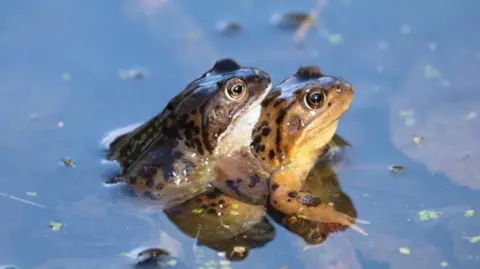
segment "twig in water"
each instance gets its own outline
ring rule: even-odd
[[[42,208],[47,208],[46,206],[30,201],[24,199],[11,195],[10,195],[3,193],[0,192],[0,196],[2,196],[15,200],[28,204]]]
[[[323,10],[327,3],[327,0],[318,0],[317,3],[316,7],[310,12],[308,18],[304,20],[295,33],[294,38],[294,42],[298,42],[302,41],[305,37],[310,28],[312,27],[320,13]]]

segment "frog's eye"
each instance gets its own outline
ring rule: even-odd
[[[236,78],[232,79],[231,79],[226,82],[225,92],[228,98],[232,100],[238,100],[245,96],[247,91],[246,92],[246,87],[244,82],[240,79]]]
[[[305,94],[304,99],[305,105],[310,109],[316,109],[323,105],[324,102],[326,98],[326,94],[323,90],[319,89],[314,89]]]

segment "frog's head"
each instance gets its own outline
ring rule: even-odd
[[[271,88],[271,78],[267,73],[257,68],[240,66],[235,60],[226,58],[215,62],[214,66],[187,87],[189,93],[179,105],[184,107],[187,112],[183,117],[185,139],[188,147],[196,148],[198,154],[224,154],[249,143],[251,131],[260,113],[261,108],[260,103]]]
[[[349,108],[354,96],[354,90],[351,84],[345,80],[338,77],[325,75],[317,66],[306,66],[298,69],[296,73],[282,82],[268,94],[262,103],[261,115],[253,130],[251,147],[253,152],[267,170],[272,171],[278,167],[294,160],[303,160],[310,162],[313,158],[317,158],[320,151],[332,138],[336,131],[338,122],[341,117]]]

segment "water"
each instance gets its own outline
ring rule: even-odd
[[[21,268],[132,268],[132,261],[123,254],[142,247],[163,247],[179,260],[178,268],[195,268],[214,259],[219,269],[222,258],[209,248],[195,246],[195,239],[183,233],[168,219],[153,207],[145,205],[122,188],[104,186],[105,177],[118,168],[114,165],[102,163],[102,147],[99,143],[105,133],[116,128],[143,121],[155,114],[188,82],[208,68],[217,59],[224,56],[235,57],[242,65],[253,65],[268,71],[276,83],[293,72],[302,64],[317,64],[326,72],[344,77],[355,85],[357,93],[353,106],[341,122],[339,133],[353,145],[337,172],[342,191],[349,196],[360,218],[371,221],[371,225],[362,225],[370,234],[366,237],[351,230],[330,235],[323,244],[305,249],[305,241],[271,220],[261,228],[274,227],[274,238],[265,237],[266,245],[250,250],[247,259],[229,265],[235,268],[316,268],[329,265],[333,268],[479,268],[480,243],[472,243],[479,234],[480,172],[475,166],[480,147],[475,112],[479,104],[480,38],[476,33],[478,3],[474,1],[330,1],[320,14],[320,28],[310,30],[301,46],[295,46],[293,40],[294,30],[281,29],[270,24],[270,16],[279,11],[308,11],[315,7],[316,1],[163,1],[159,0],[127,1],[18,1],[4,1],[0,5],[0,119],[3,128],[0,144],[0,210],[3,220],[0,225],[0,264],[13,264]],[[244,28],[237,34],[223,35],[214,28],[220,20],[236,20]],[[147,71],[143,79],[124,79],[119,72],[134,68]],[[424,210],[442,212],[437,219],[421,221],[419,215]],[[392,174],[387,169],[392,163],[405,166],[404,173]],[[415,118],[403,119],[399,110],[414,110]],[[425,140],[418,145],[411,143],[411,135],[425,136]],[[76,167],[66,167],[61,158],[72,158]],[[49,226],[52,221],[63,223],[57,232]],[[465,217],[466,210],[474,210],[474,217]]]

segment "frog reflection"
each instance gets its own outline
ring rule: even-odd
[[[180,205],[165,211],[169,219],[181,230],[186,234],[198,240],[198,244],[226,253],[226,257],[231,260],[244,260],[252,249],[262,247],[274,239],[276,231],[269,221],[271,219],[305,240],[309,244],[322,244],[332,232],[344,231],[347,227],[337,223],[316,222],[284,214],[271,207],[245,202],[234,198],[223,193],[217,188],[210,192],[198,196]],[[354,219],[358,215],[349,196],[342,191],[335,173],[331,166],[342,160],[342,152],[337,152],[348,146],[348,143],[343,143],[341,137],[335,136],[329,144],[328,151],[313,168],[307,177],[306,186],[314,194],[321,199],[320,203],[332,203],[334,209]],[[335,211],[325,210],[326,222],[332,218],[327,215]],[[239,247],[244,248],[246,253],[240,254],[235,249]]]

